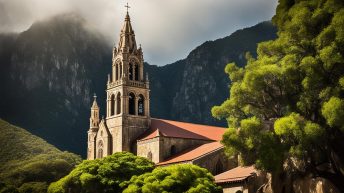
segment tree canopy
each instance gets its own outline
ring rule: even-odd
[[[205,169],[195,165],[189,164],[181,164],[179,165],[175,165],[164,167],[159,167],[155,169],[150,173],[148,173],[138,176],[133,176],[130,181],[126,183],[127,187],[122,193],[140,193],[163,192],[169,192],[202,193],[211,193],[222,192],[222,189],[214,184],[214,180],[212,175]]]
[[[49,187],[48,192],[51,193],[74,193],[113,192],[122,192],[122,183],[129,181],[131,177],[135,175],[140,175],[152,171],[154,167],[154,163],[144,158],[136,156],[131,153],[125,152],[119,152],[101,159],[91,160],[85,160],[80,164],[66,176],[56,182],[52,183]]]
[[[343,190],[344,172],[344,156],[344,86],[344,2],[340,0],[280,0],[273,21],[278,29],[278,38],[274,40],[260,43],[257,49],[258,57],[254,58],[247,54],[247,63],[245,67],[241,68],[232,63],[226,66],[225,71],[231,80],[230,97],[220,106],[216,106],[211,110],[214,117],[227,119],[229,127],[222,140],[225,145],[228,154],[240,153],[244,164],[254,164],[258,167],[270,172],[282,171],[284,163],[292,159],[300,164],[289,164],[293,171],[312,174],[328,178]],[[319,164],[328,164],[332,169],[324,171],[319,169]]]

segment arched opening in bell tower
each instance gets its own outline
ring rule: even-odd
[[[122,63],[119,63],[119,79],[123,78],[122,77]]]
[[[117,107],[116,114],[120,114],[121,112],[121,93],[118,93],[116,99],[117,104],[116,105]]]
[[[129,63],[129,80],[133,80],[133,64],[131,63]]]
[[[115,80],[118,80],[119,78],[119,67],[118,63],[116,63],[116,67]]]
[[[144,116],[144,99],[143,95],[140,94],[139,96],[138,103],[138,115],[143,116]]]
[[[137,64],[135,64],[135,80],[138,81],[139,79],[139,65]]]
[[[113,116],[115,112],[115,96],[113,95],[111,95],[110,104],[110,116]]]
[[[132,93],[130,93],[129,96],[129,114],[131,115],[135,115],[135,95]]]

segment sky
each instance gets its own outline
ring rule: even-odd
[[[0,0],[0,32],[20,32],[28,29],[33,22],[45,19],[60,14],[74,12],[84,17],[89,24],[100,31],[107,39],[110,45],[118,42],[120,30],[123,24],[126,11],[125,5],[128,1],[130,7],[129,11],[133,28],[135,32],[137,44],[142,44],[145,61],[154,65],[165,65],[187,57],[188,53],[199,45],[208,40],[213,40],[227,36],[239,29],[252,26],[260,22],[270,20],[274,14],[277,4],[277,0]]]

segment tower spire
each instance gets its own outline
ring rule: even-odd
[[[127,5],[125,6],[127,9],[127,13],[125,19],[124,24],[121,31],[119,44],[118,48],[123,52],[130,52],[130,53],[137,50],[137,48],[134,31],[132,28],[132,27],[129,14],[129,9],[130,7],[127,2]]]
[[[96,99],[97,97],[95,93],[94,92],[94,97],[93,95],[94,99],[91,109],[99,109]]]

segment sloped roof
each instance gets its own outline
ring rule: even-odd
[[[162,165],[173,164],[183,162],[191,161],[196,159],[202,156],[212,152],[223,148],[223,146],[220,142],[216,141],[217,142],[213,142],[202,145],[192,149],[190,149],[170,158],[164,161],[157,164],[158,165]]]
[[[235,168],[234,168],[223,173],[219,174],[214,177],[216,183],[229,183],[240,182],[246,179],[251,176],[252,176],[257,172],[254,167],[255,166],[251,166],[245,167],[240,166]]]
[[[220,141],[225,131],[225,128],[213,126],[204,125],[182,122],[168,120],[158,119],[151,118],[151,126],[149,130],[140,138],[137,140],[144,140],[151,139],[158,136],[193,139],[211,140],[216,141]]]

